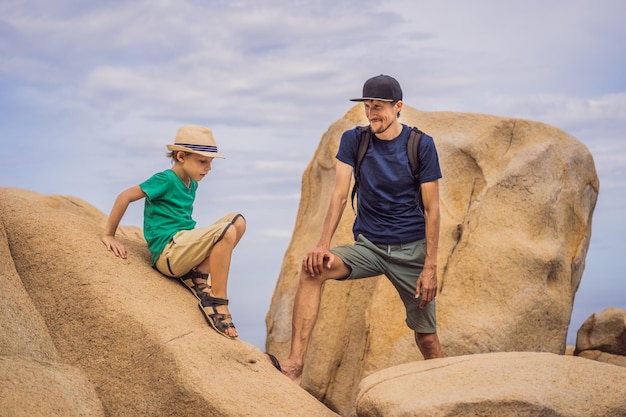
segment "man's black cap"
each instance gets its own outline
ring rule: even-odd
[[[394,102],[402,100],[402,91],[400,85],[396,79],[390,76],[381,74],[381,75],[370,78],[365,83],[363,87],[363,97],[350,99],[352,101],[361,102],[367,100],[376,100]]]

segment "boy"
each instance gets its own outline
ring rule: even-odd
[[[177,131],[174,145],[167,145],[172,163],[172,168],[156,174],[144,182],[125,190],[117,197],[106,224],[102,239],[106,247],[119,257],[126,258],[126,248],[114,238],[116,230],[130,203],[145,197],[144,216],[144,236],[152,256],[152,265],[164,275],[178,279],[193,292],[200,301],[199,306],[211,326],[222,335],[234,339],[238,334],[228,310],[227,283],[232,253],[245,231],[246,221],[240,213],[231,213],[208,227],[195,229],[196,222],[191,217],[198,184],[211,169],[213,158],[224,158],[218,151],[211,130],[200,126],[183,126]]]

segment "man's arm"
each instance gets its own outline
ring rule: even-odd
[[[435,298],[437,294],[437,256],[440,226],[440,218],[439,195],[438,180],[433,181],[421,184],[421,193],[424,206],[424,210],[426,233],[426,256],[423,270],[417,282],[417,291],[416,298],[422,294],[422,300],[420,304],[420,308],[424,308],[427,304]]]
[[[303,266],[306,271],[313,275],[318,275],[322,273],[324,266],[324,262],[327,261],[327,268],[331,266],[335,256],[329,250],[331,240],[338,226],[347,202],[352,175],[352,166],[337,160],[335,171],[335,185],[324,222],[321,236],[315,249],[308,253],[303,261]]]

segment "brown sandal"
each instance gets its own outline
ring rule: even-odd
[[[235,328],[235,326],[232,322],[232,316],[229,314],[225,314],[217,312],[217,307],[223,305],[228,305],[228,301],[227,299],[212,297],[204,293],[198,306],[204,315],[207,321],[211,326],[215,330],[222,335],[231,339],[236,339],[237,337],[230,336],[225,331],[229,328]],[[207,309],[211,308],[212,312]],[[225,320],[231,320],[228,322]]]
[[[208,290],[210,290],[211,286],[209,283],[209,274],[203,274],[193,269],[186,274],[178,278],[179,282],[183,285],[200,301],[204,294],[208,294]],[[206,280],[206,282],[199,282],[199,280]]]

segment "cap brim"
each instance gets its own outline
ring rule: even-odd
[[[395,101],[391,99],[379,98],[368,97],[365,97],[361,98],[356,98],[350,99],[350,101],[359,102],[361,102],[369,100],[383,101],[387,102],[391,102]]]
[[[182,146],[177,145],[173,145],[167,144],[169,145],[166,145],[168,150],[173,151],[180,151],[197,154],[208,157],[219,158],[225,159],[225,157],[219,153],[215,152],[206,152],[198,151]]]

